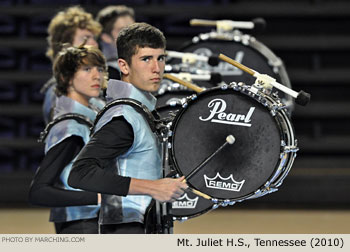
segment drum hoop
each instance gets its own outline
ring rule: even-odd
[[[231,83],[229,86],[216,87],[205,90],[197,95],[193,95],[187,98],[187,100],[177,114],[171,124],[169,142],[171,145],[171,153],[170,157],[172,161],[176,171],[183,175],[180,169],[175,156],[173,145],[174,131],[177,127],[179,121],[183,114],[191,103],[204,95],[220,90],[232,89],[239,94],[245,95],[255,100],[268,109],[271,114],[272,110],[276,113],[273,116],[279,131],[281,141],[285,141],[288,146],[296,143],[294,136],[294,129],[284,108],[275,111],[273,107],[276,105],[275,99],[259,91],[254,96],[250,91],[252,87],[244,84]],[[279,159],[278,159],[271,175],[264,184],[256,189],[258,190],[233,199],[233,201],[241,201],[249,198],[255,195],[262,190],[269,190],[269,188],[276,188],[281,185],[284,179],[288,174],[291,168],[295,158],[295,153],[289,152],[290,153],[283,152],[282,144],[281,142],[281,147]],[[219,202],[226,202],[228,199],[215,199]],[[192,187],[199,190],[189,182],[186,182]],[[287,160],[284,165],[281,166],[283,160]],[[261,100],[257,97],[263,97],[263,99]],[[276,180],[270,181],[273,177]],[[283,158],[280,155],[285,154]],[[265,104],[262,100],[265,99]],[[285,130],[283,132],[283,125]],[[275,175],[279,172],[278,176]]]
[[[217,208],[217,204],[212,204],[214,205],[210,206],[199,212],[191,215],[182,215],[184,216],[176,215],[172,214],[173,219],[176,220],[181,221],[194,218],[209,212]]]

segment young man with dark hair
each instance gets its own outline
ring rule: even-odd
[[[135,23],[135,14],[133,9],[124,5],[112,5],[104,8],[99,11],[97,15],[96,20],[100,23],[102,27],[102,31],[99,37],[99,44],[102,51],[106,57],[107,61],[109,76],[110,79],[116,79],[120,80],[120,70],[117,62],[118,57],[116,45],[116,41],[120,31],[124,28],[131,24]]]
[[[158,139],[152,131],[145,118],[130,105],[118,105],[109,108],[97,122],[94,133],[91,139],[81,152],[73,166],[69,179],[69,184],[74,187],[105,194],[102,201],[100,216],[101,233],[144,233],[144,222],[145,212],[150,203],[152,198],[161,202],[172,202],[183,195],[184,191],[188,187],[183,177],[175,179],[169,178],[162,178],[162,172],[161,147]],[[155,109],[156,99],[151,93],[158,89],[162,80],[165,64],[165,49],[166,43],[164,35],[156,27],[143,23],[135,23],[122,30],[118,37],[117,44],[119,58],[118,62],[122,75],[122,81],[110,80],[107,89],[107,101],[112,101],[121,98],[131,98],[140,102],[151,111]]]

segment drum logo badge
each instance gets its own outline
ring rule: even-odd
[[[209,188],[224,190],[239,192],[242,188],[245,181],[246,180],[243,180],[239,182],[235,181],[232,173],[229,177],[225,178],[224,178],[217,172],[216,176],[212,178],[207,177],[209,176],[204,175],[205,183],[206,183],[206,187]],[[231,181],[228,180],[232,179],[231,180]]]
[[[197,197],[193,199],[189,198],[189,197],[186,192],[182,197],[178,198],[175,202],[172,203],[172,208],[175,209],[195,209],[198,201],[198,195]]]
[[[249,111],[245,114],[241,114],[227,113],[225,112],[226,108],[226,102],[222,99],[217,98],[212,100],[208,103],[208,108],[212,108],[210,110],[210,114],[206,119],[201,116],[198,118],[202,121],[208,121],[216,123],[226,124],[233,125],[248,127],[251,127],[251,117],[255,109],[255,107],[250,107]]]

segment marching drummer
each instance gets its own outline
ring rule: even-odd
[[[160,144],[143,116],[129,105],[118,105],[109,108],[97,122],[91,139],[78,156],[74,164],[68,182],[73,187],[104,194],[102,202],[100,215],[101,233],[144,233],[144,217],[146,209],[149,205],[152,198],[162,202],[172,202],[183,195],[188,186],[184,181],[184,177],[176,178],[162,178],[162,165]],[[160,30],[146,23],[135,23],[122,30],[117,38],[118,62],[121,72],[121,81],[111,79],[108,84],[107,95],[107,101],[123,98],[130,98],[142,103],[151,111],[155,108],[156,100],[151,93],[157,91],[162,80],[165,66],[165,51],[166,41],[164,36]]]

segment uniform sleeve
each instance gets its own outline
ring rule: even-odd
[[[31,204],[49,207],[62,207],[67,206],[90,205],[97,205],[97,194],[91,192],[67,190],[59,187],[58,184],[60,175],[64,168],[72,161],[82,148],[84,144],[83,139],[78,136],[71,136],[49,150],[45,156],[32,181],[29,193],[29,201]]]
[[[69,185],[73,187],[95,192],[124,196],[128,194],[131,177],[124,177],[117,174],[116,163],[115,158],[129,150],[133,143],[134,137],[132,126],[122,117],[116,117],[96,132],[74,162],[72,171],[70,174],[68,181]]]

